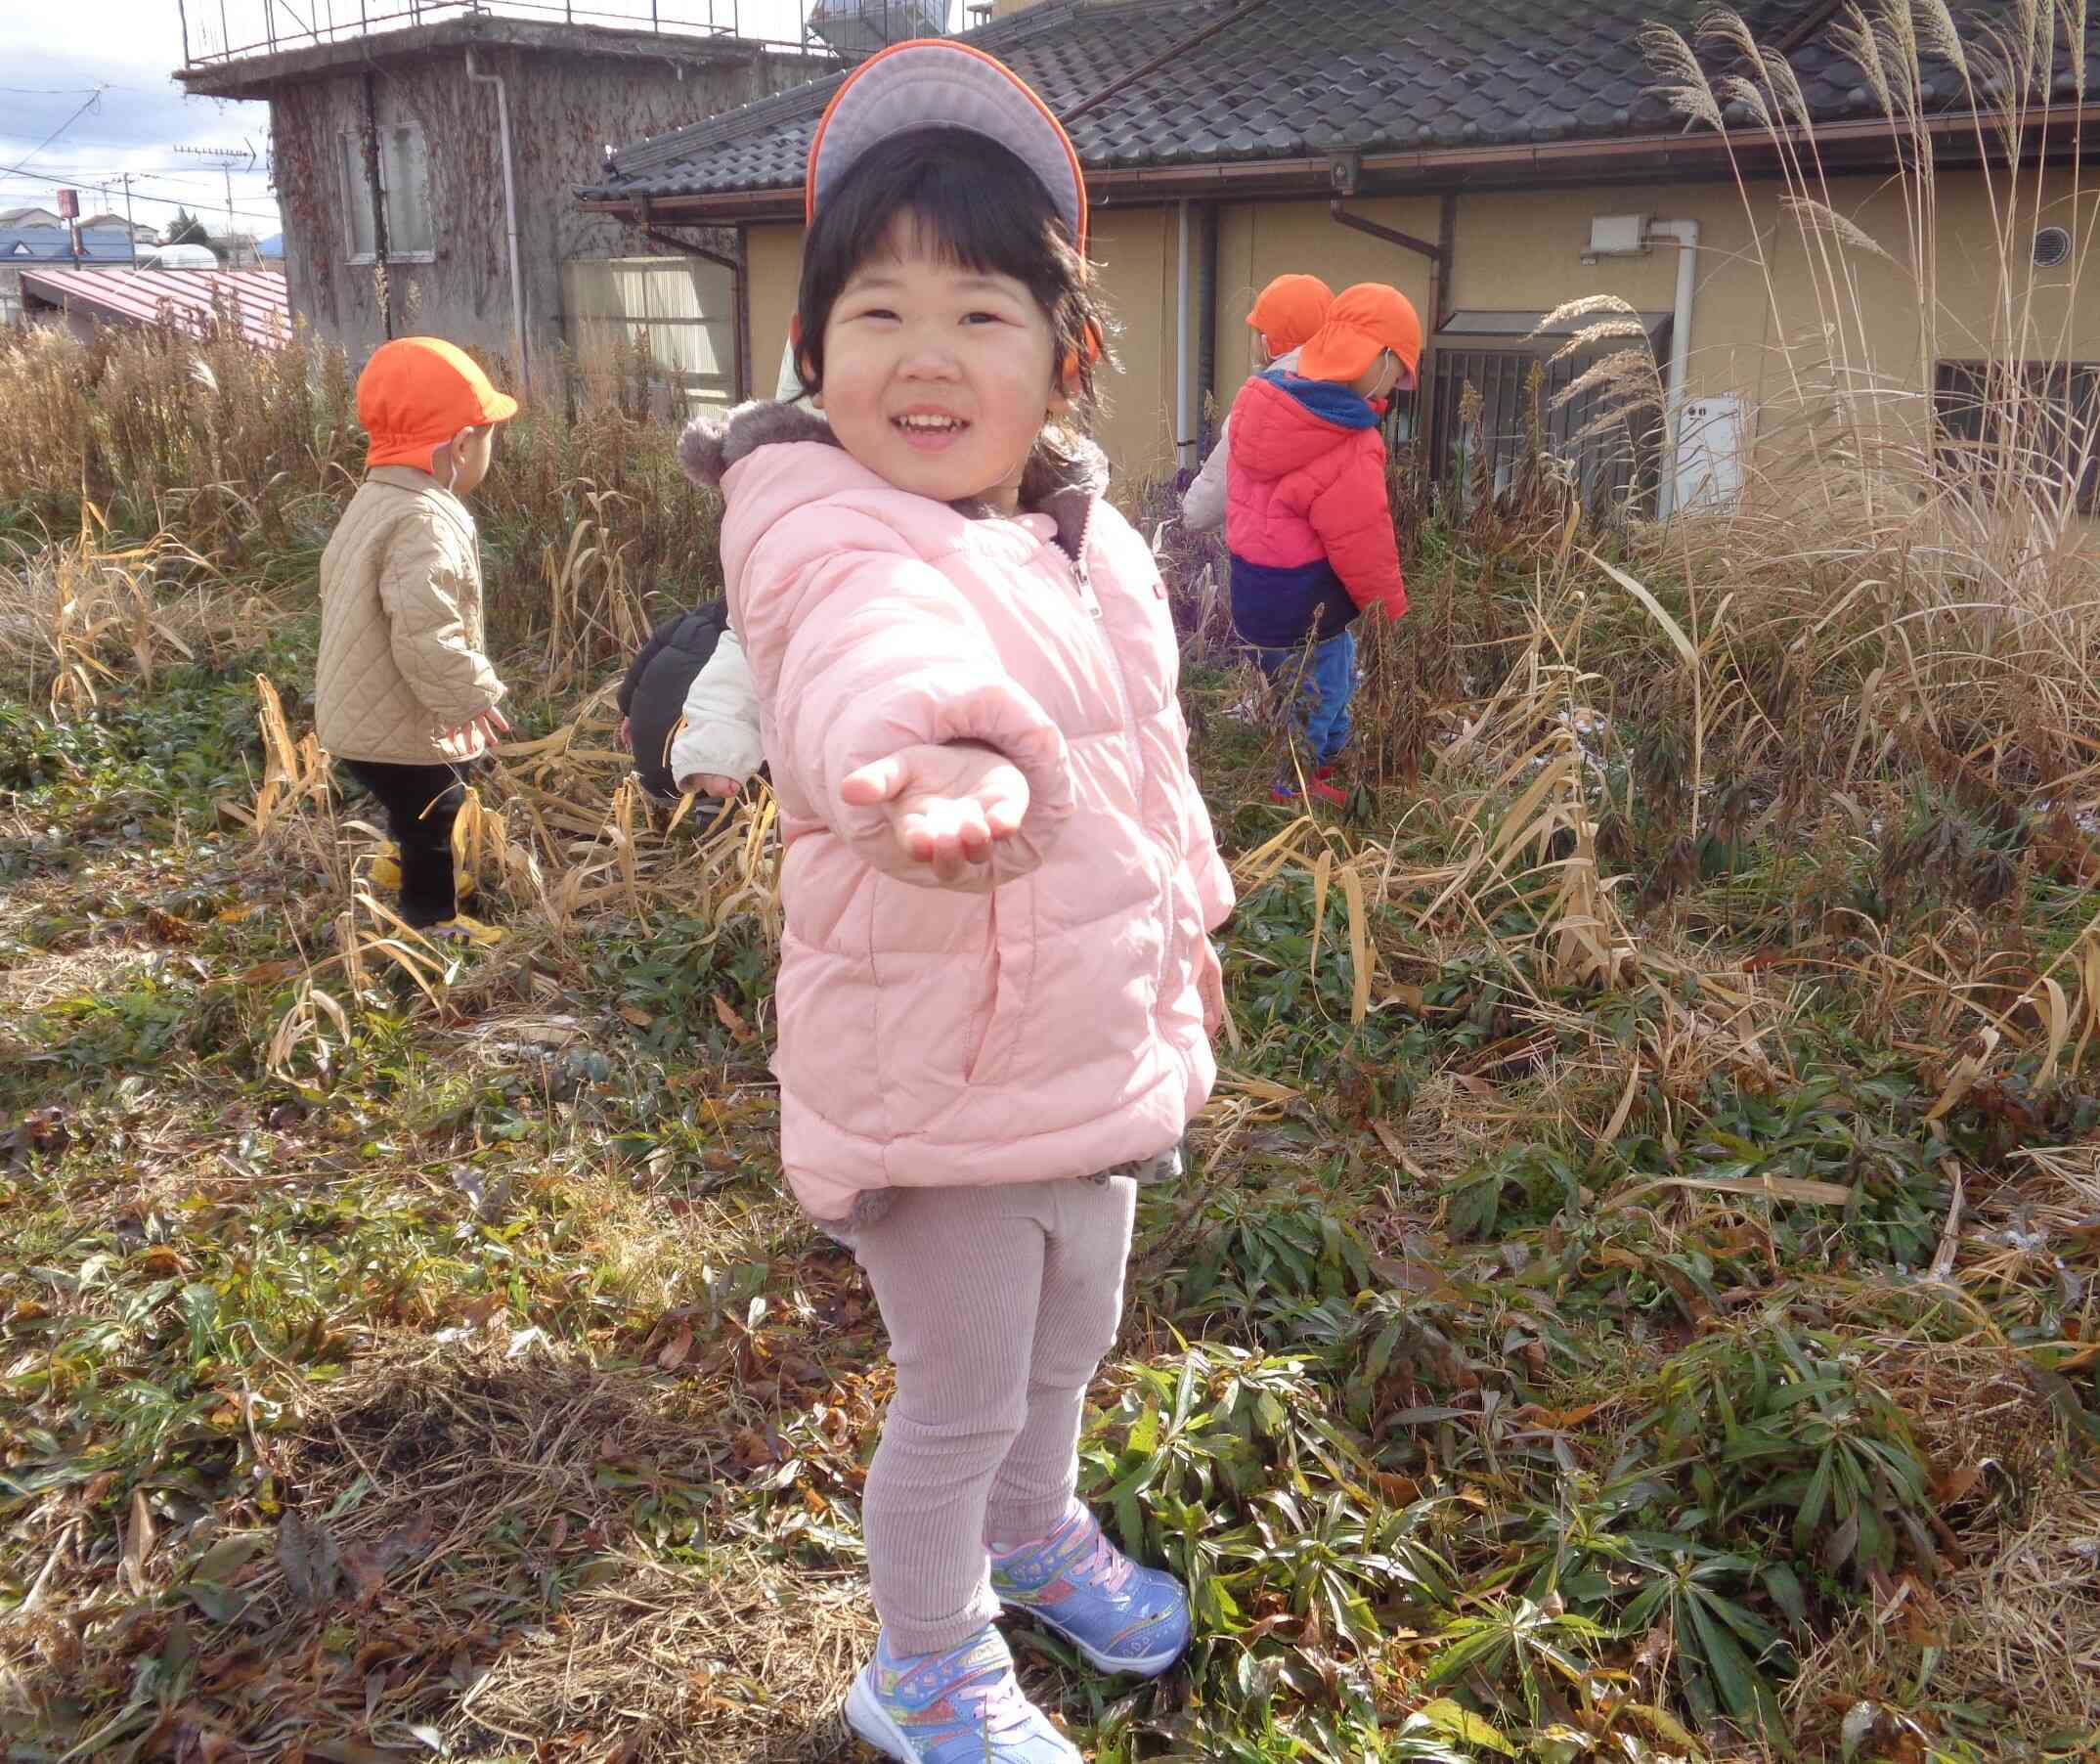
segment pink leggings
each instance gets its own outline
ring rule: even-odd
[[[965,1640],[998,1612],[988,1578],[987,1539],[1028,1543],[1054,1529],[1072,1508],[1085,1392],[1118,1330],[1136,1187],[1127,1175],[982,1187],[897,1189],[888,1213],[856,1234],[853,1249],[873,1287],[891,1341],[897,1384],[865,1486],[862,1515],[874,1602],[894,1653],[944,1652]]]

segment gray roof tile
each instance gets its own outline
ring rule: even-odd
[[[1345,147],[1360,149],[1603,138],[1675,126],[1670,110],[1653,93],[1638,36],[1649,20],[1690,32],[1707,0],[1469,0],[1455,10],[1447,0],[1279,0],[1193,48],[1170,54],[1224,16],[1228,0],[1047,0],[969,34],[968,40],[1009,62],[1062,113],[1162,55],[1169,60],[1076,118],[1072,131],[1083,164],[1123,167],[1289,156]],[[813,126],[843,75],[831,76],[619,152],[614,175],[580,192],[594,199],[792,189],[800,185]],[[1826,30],[1792,54],[1813,115],[1856,116],[1868,100],[1859,67],[1833,45]],[[1804,18],[1813,0],[1741,0],[1740,9],[1761,40],[1771,40]],[[2100,8],[2087,42],[2088,87],[2100,86]],[[2016,0],[1986,0],[1972,12],[2008,14]],[[1937,87],[1951,98],[1959,85],[1944,67]],[[1723,50],[1711,49],[1710,66],[1724,71]]]

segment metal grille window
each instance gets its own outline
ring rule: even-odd
[[[421,130],[414,125],[386,125],[378,129],[379,173],[390,259],[429,258],[435,251],[434,226],[429,202],[427,154]],[[363,138],[356,132],[346,131],[338,137],[348,249],[354,258],[370,259],[375,256],[373,196],[368,176]]]
[[[1585,505],[1595,509],[1612,508],[1653,497],[1661,438],[1655,421],[1616,422],[1594,434],[1584,432],[1612,408],[1616,394],[1607,387],[1593,387],[1556,410],[1555,398],[1601,358],[1641,344],[1638,338],[1612,338],[1555,363],[1552,359],[1573,330],[1534,336],[1544,313],[1461,311],[1433,337],[1430,364],[1430,462],[1438,483],[1467,494],[1477,477],[1484,477],[1498,496],[1512,485],[1533,447],[1533,375],[1540,375],[1536,418],[1546,451],[1565,463]],[[1641,314],[1650,353],[1658,358],[1668,345],[1670,314]],[[1465,390],[1470,384],[1479,398],[1478,419],[1466,421]]]
[[[1936,457],[1946,477],[1991,497],[2029,485],[2043,484],[2074,490],[2079,514],[2100,514],[2100,364],[2021,362],[1943,361],[1937,365],[1934,397]]]

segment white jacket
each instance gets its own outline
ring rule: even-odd
[[[671,745],[668,770],[678,784],[696,775],[720,775],[742,781],[756,773],[765,758],[760,732],[758,692],[740,640],[734,629],[724,630],[710,658],[689,685],[683,708],[682,723]]]
[[[1193,532],[1220,531],[1224,525],[1227,504],[1230,418],[1226,417],[1212,448],[1183,497],[1183,526]],[[1301,352],[1294,349],[1274,360],[1269,371],[1295,372]]]
[[[691,776],[707,774],[745,780],[758,772],[764,757],[759,728],[759,698],[740,639],[732,628],[725,630],[711,657],[689,686],[681,725],[670,750],[669,766],[673,778],[681,785]],[[796,401],[809,409],[794,363],[793,344],[784,345],[774,398],[781,403]]]

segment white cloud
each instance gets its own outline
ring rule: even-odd
[[[183,61],[182,32],[175,0],[78,0],[70,6],[0,7],[0,206],[53,205],[58,179],[81,189],[84,211],[109,207],[123,211],[122,173],[131,172],[134,211],[140,223],[166,224],[183,202],[215,227],[224,225],[229,182],[214,162],[171,152],[178,145],[238,148],[250,141],[258,156],[253,170],[236,167],[231,182],[237,228],[261,234],[278,231],[277,204],[267,186],[268,107],[189,97],[171,76]],[[256,6],[256,0],[227,0],[230,9]],[[98,86],[109,88],[90,104],[89,95]]]

